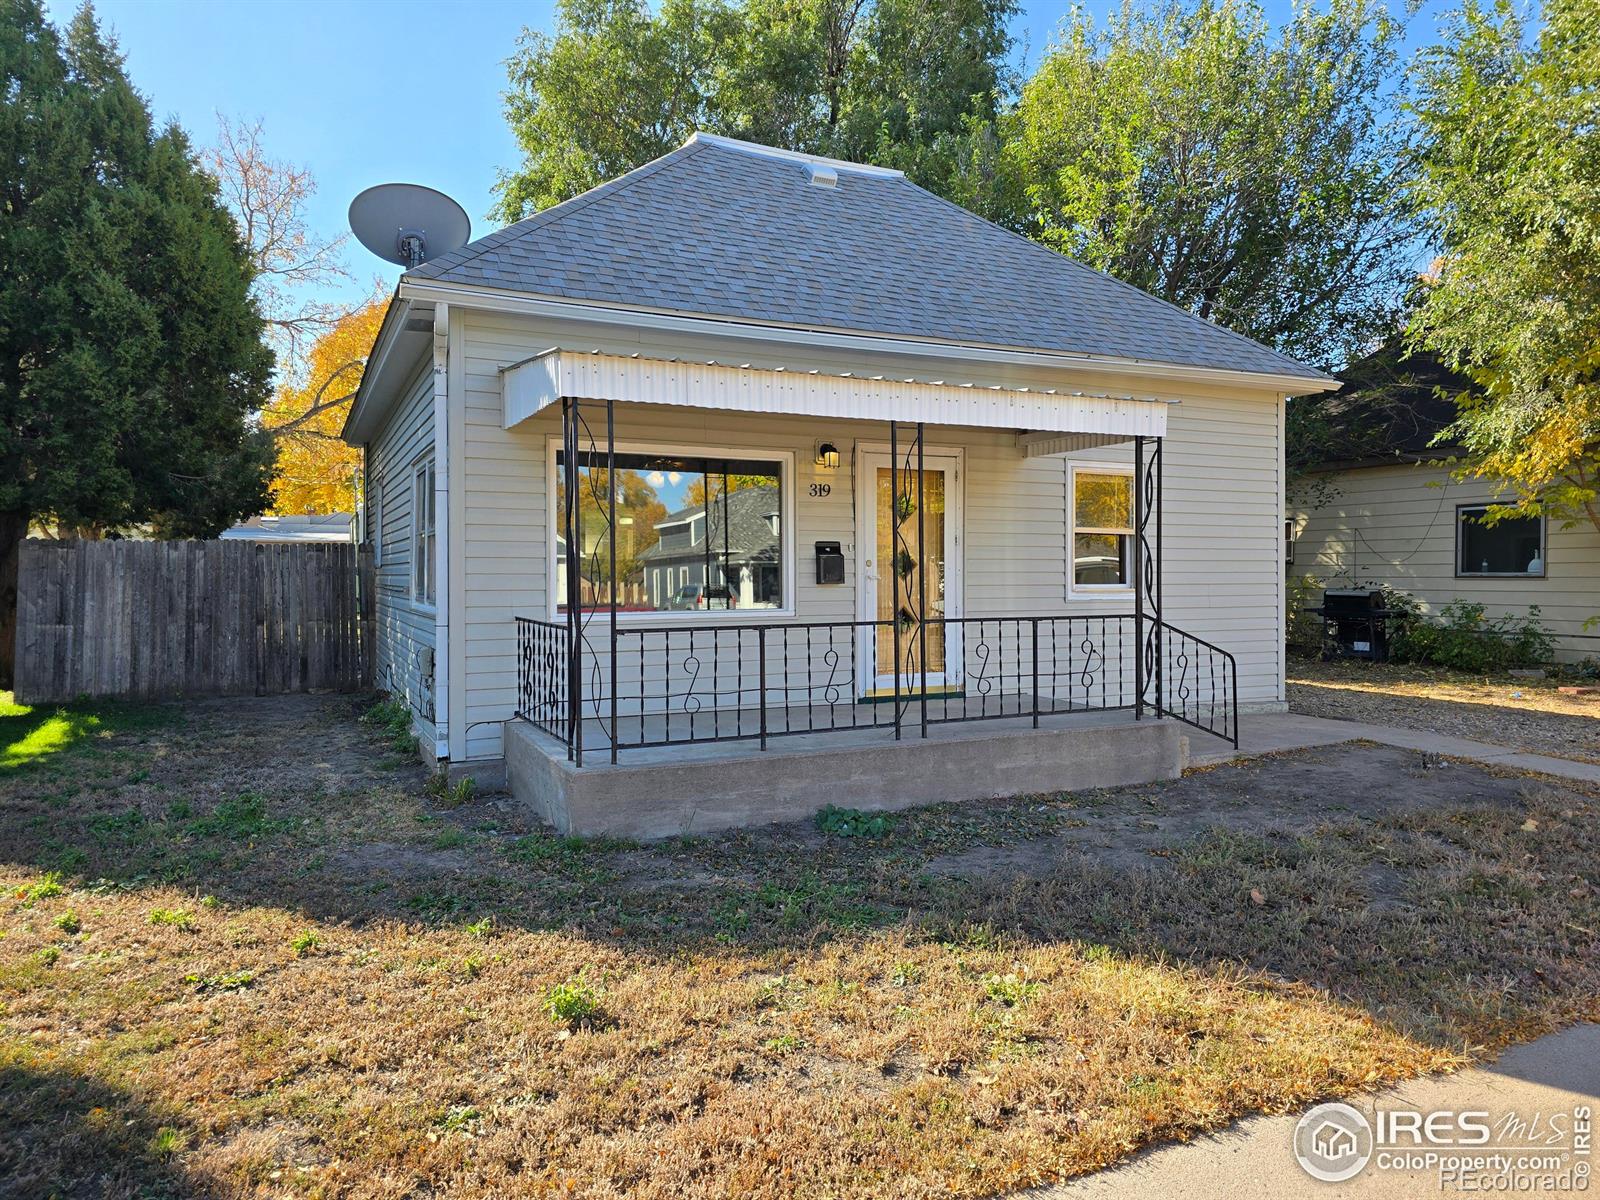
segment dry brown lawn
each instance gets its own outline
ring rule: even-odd
[[[1290,659],[1287,685],[1292,709],[1305,714],[1427,730],[1543,754],[1600,763],[1600,693],[1576,697],[1558,692],[1561,680],[1476,676],[1444,668],[1411,664],[1330,663]]]
[[[1151,1142],[1460,1064],[1573,1020],[1600,1017],[1600,798],[1571,786],[1460,765],[1426,771],[1402,751],[1348,746],[1218,768],[1166,785],[903,813],[884,837],[839,838],[807,824],[649,847],[559,839],[524,824],[507,801],[487,797],[447,809],[346,698],[290,698],[149,709],[0,710],[0,1193],[23,1196],[921,1196],[995,1194],[1099,1167]]]

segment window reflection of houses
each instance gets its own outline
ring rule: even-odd
[[[696,505],[671,513],[657,523],[658,541],[639,558],[651,608],[672,610],[777,608],[782,605],[780,566],[781,537],[779,488],[775,480],[771,485],[747,486],[714,495],[709,505]]]

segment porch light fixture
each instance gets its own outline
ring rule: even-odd
[[[815,449],[814,464],[827,469],[837,469],[840,464],[840,452],[834,444],[826,442],[818,442]]]

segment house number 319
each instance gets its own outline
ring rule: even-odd
[[[831,484],[825,483],[812,483],[809,487],[809,495],[814,498],[819,498],[828,497],[831,493]]]

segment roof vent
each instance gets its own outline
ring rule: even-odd
[[[819,162],[807,162],[805,168],[808,182],[813,186],[833,189],[837,186],[838,174],[834,167]]]

